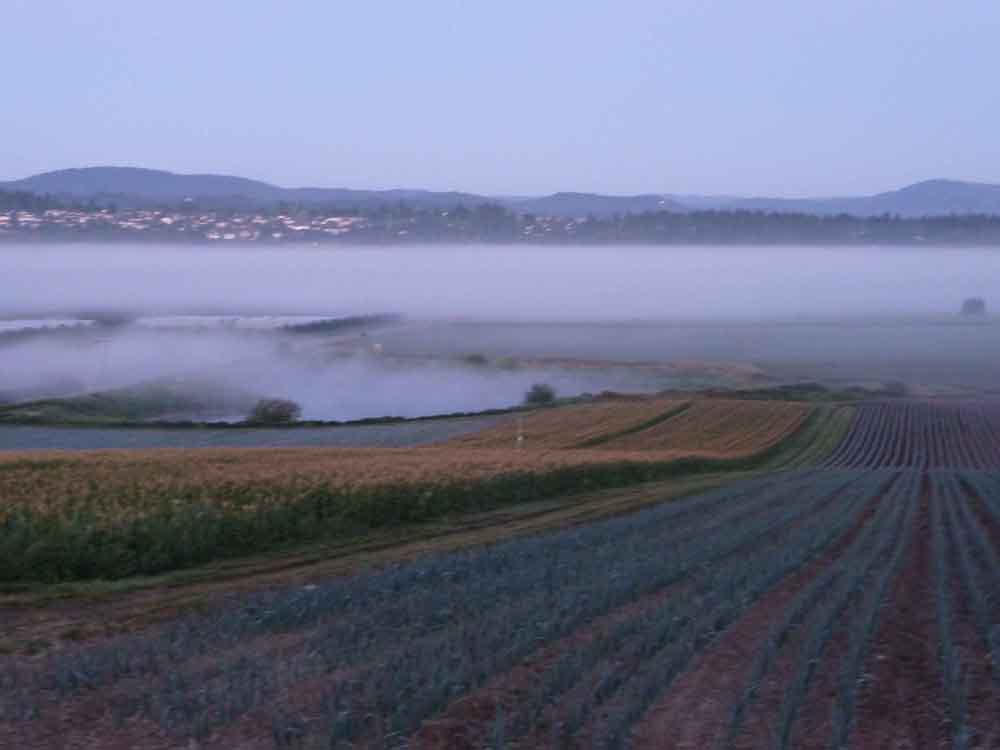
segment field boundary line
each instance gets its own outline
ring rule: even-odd
[[[572,446],[572,449],[581,449],[590,448],[606,444],[616,439],[647,430],[682,414],[690,409],[693,403],[692,401],[687,401],[655,417],[619,431],[604,434],[583,441]]]

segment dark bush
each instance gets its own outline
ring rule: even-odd
[[[281,399],[261,399],[254,407],[248,418],[249,422],[260,424],[288,424],[299,420],[301,416],[301,407],[293,401]]]
[[[964,300],[961,310],[961,314],[967,316],[981,316],[986,314],[986,303],[984,299],[975,297]]]
[[[552,404],[556,399],[556,392],[549,384],[534,384],[526,394],[524,400],[525,405],[536,406]]]

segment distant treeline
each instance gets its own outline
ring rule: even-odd
[[[403,320],[403,316],[396,314],[374,314],[370,315],[350,316],[342,318],[334,318],[305,323],[289,324],[282,327],[286,332],[311,334],[322,333],[338,333],[367,328],[394,324]]]
[[[6,191],[0,190],[0,211],[22,210],[35,212],[64,207],[63,203],[48,195],[41,195],[24,191]]]
[[[590,216],[573,218],[538,216],[487,203],[471,208],[460,204],[449,210],[418,208],[404,202],[370,207],[280,203],[250,212],[228,208],[214,209],[191,202],[142,210],[116,210],[114,206],[90,203],[67,205],[50,196],[0,191],[0,212],[16,209],[38,213],[57,208],[94,213],[94,221],[82,222],[43,218],[35,222],[8,221],[0,230],[0,238],[53,240],[189,242],[218,242],[233,238],[208,237],[213,223],[244,219],[243,227],[253,227],[253,237],[236,236],[237,241],[270,243],[307,242],[394,244],[430,242],[471,242],[560,244],[910,244],[1000,245],[1000,215],[958,215],[911,218],[888,215],[865,217],[844,214],[832,216],[738,210],[660,211],[602,217]],[[322,219],[331,217],[354,217],[359,219],[335,233],[324,227]],[[170,223],[148,218],[151,209],[172,217]],[[144,216],[149,224],[137,229],[135,218]]]

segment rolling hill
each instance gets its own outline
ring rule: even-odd
[[[910,218],[956,214],[1000,214],[1000,185],[940,179],[934,179],[913,184],[897,190],[866,196],[815,199],[753,198],[698,196],[671,196],[675,200],[693,209],[743,210],[826,215],[847,214],[859,216],[876,216],[888,213]]]
[[[654,211],[740,210],[825,215],[848,214],[874,217],[885,213],[908,217],[960,214],[1000,214],[1000,185],[940,179],[929,180],[870,196],[789,199],[785,198],[651,194],[620,196],[578,192],[560,192],[545,196],[523,197],[502,197],[462,192],[396,189],[384,190],[359,190],[344,188],[286,188],[248,178],[210,174],[179,174],[166,171],[131,167],[91,167],[53,171],[0,184],[0,190],[22,191],[78,200],[93,199],[129,207],[179,202],[189,198],[204,206],[244,209],[286,201],[347,207],[370,208],[404,202],[418,208],[448,209],[460,205],[472,207],[487,203],[500,203],[519,213],[562,217],[607,216]]]
[[[182,201],[189,198],[205,205],[222,205],[239,208],[277,203],[281,201],[366,207],[403,202],[422,207],[453,207],[459,204],[470,206],[488,202],[490,198],[466,193],[416,190],[390,190],[376,191],[341,188],[284,188],[260,181],[234,176],[207,174],[178,174],[166,171],[131,167],[91,167],[54,171],[0,184],[0,190],[16,190],[76,199],[113,200],[120,205],[128,206]]]

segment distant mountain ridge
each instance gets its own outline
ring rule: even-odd
[[[868,196],[810,199],[793,199],[760,197],[750,198],[701,196],[671,197],[677,201],[692,208],[726,210],[743,210],[826,215],[849,214],[859,216],[874,216],[890,214],[911,218],[957,214],[987,214],[1000,215],[1000,185],[941,179],[934,179],[913,184],[900,189]]]
[[[575,192],[563,192],[537,197],[499,197],[471,193],[397,189],[387,190],[358,190],[346,188],[285,188],[243,177],[208,174],[179,174],[161,170],[130,167],[89,167],[54,171],[0,184],[0,190],[23,191],[79,200],[113,201],[124,206],[138,206],[192,199],[205,206],[245,209],[282,202],[323,204],[370,209],[403,201],[418,208],[472,207],[485,203],[500,203],[519,213],[566,217],[596,216],[600,219],[619,214],[655,211],[742,210],[823,215],[848,214],[860,216],[875,216],[888,213],[905,217],[936,216],[954,214],[1000,214],[1000,185],[941,179],[928,180],[877,195],[810,199],[652,194],[620,196]]]
[[[70,198],[114,200],[127,204],[183,201],[188,198],[211,204],[221,204],[242,208],[281,202],[323,203],[364,207],[405,201],[427,207],[479,204],[489,201],[488,197],[456,192],[438,192],[418,190],[356,190],[344,188],[283,188],[265,182],[242,177],[208,174],[179,174],[161,170],[130,167],[90,167],[53,171],[10,182],[0,182],[0,190],[19,190]]]
[[[557,216],[585,216],[590,215],[605,217],[616,214],[639,213],[650,211],[686,211],[691,210],[679,202],[664,195],[648,194],[629,196],[613,196],[573,192],[560,192],[548,196],[502,201],[509,207],[522,213]]]

